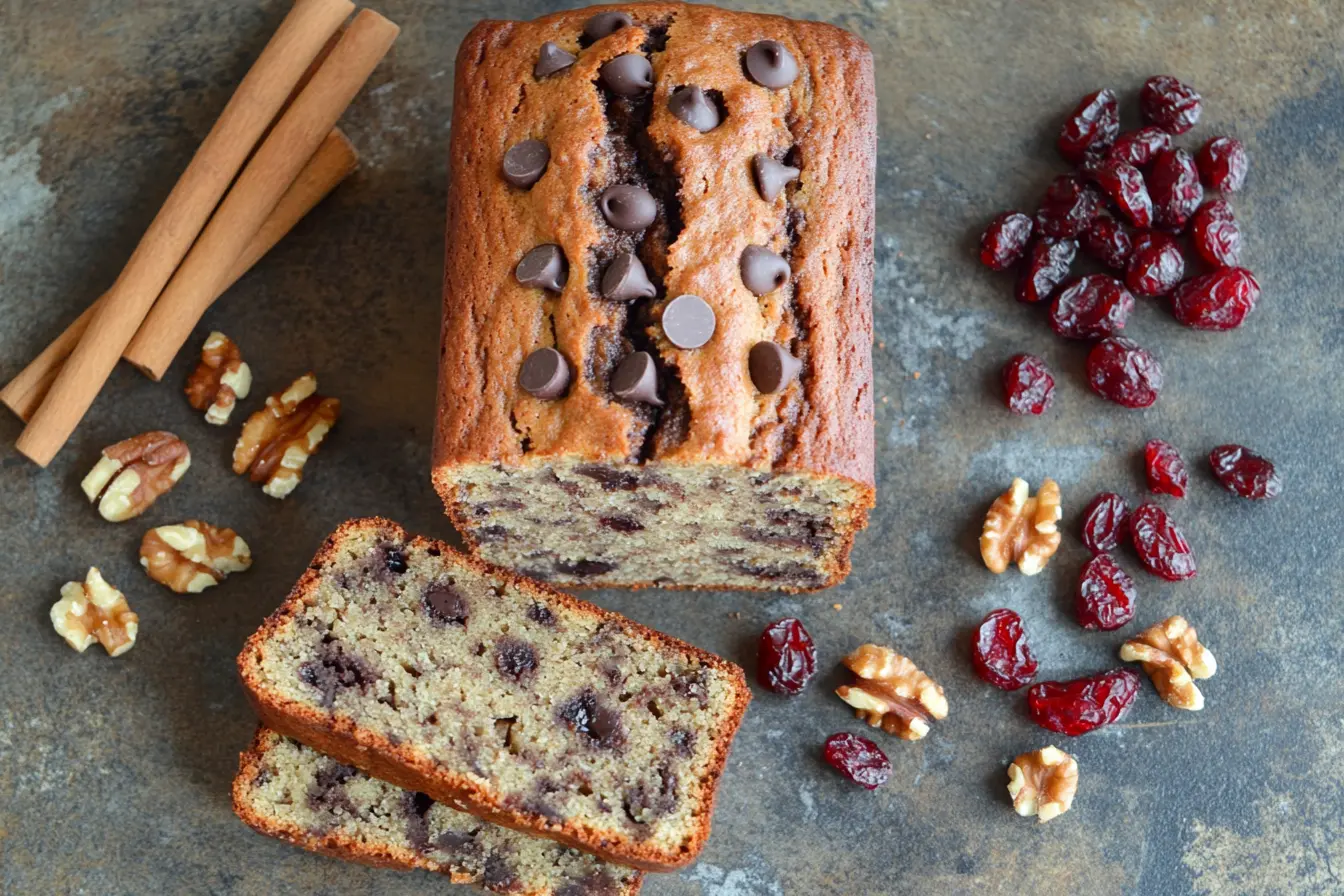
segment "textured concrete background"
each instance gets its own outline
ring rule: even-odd
[[[1344,185],[1344,17],[1337,3],[1194,3],[921,3],[904,0],[788,1],[778,11],[833,21],[866,36],[876,52],[881,123],[876,291],[879,507],[857,543],[853,577],[831,593],[795,599],[731,594],[596,593],[596,601],[748,665],[765,621],[799,613],[817,639],[826,673],[798,699],[759,694],[738,738],[703,861],[683,874],[650,878],[648,894],[915,893],[1338,893],[1344,890],[1344,689],[1341,683],[1340,386],[1344,321],[1338,283]],[[452,534],[427,483],[452,59],[463,33],[478,17],[533,17],[546,3],[387,1],[381,10],[405,26],[399,43],[344,119],[364,166],[207,315],[191,345],[215,326],[238,338],[265,393],[312,367],[346,414],[294,498],[279,504],[227,471],[233,432],[208,428],[180,395],[188,351],[159,386],[120,368],[73,440],[45,473],[13,453],[18,421],[0,418],[0,892],[13,893],[390,894],[452,889],[440,878],[350,867],[254,836],[231,816],[226,789],[253,725],[231,665],[241,641],[282,597],[324,535],[345,517],[381,512],[427,534]],[[0,377],[7,379],[112,280],[201,137],[287,7],[284,2],[6,2],[0,8]],[[1164,359],[1169,386],[1153,410],[1129,413],[1092,397],[1083,380],[1084,349],[1055,340],[1038,312],[1012,302],[1010,279],[981,270],[972,255],[979,226],[1003,206],[1029,207],[1060,166],[1049,142],[1062,117],[1082,93],[1110,84],[1132,109],[1141,80],[1162,71],[1188,78],[1206,95],[1197,139],[1228,131],[1246,141],[1255,162],[1246,193],[1235,200],[1265,297],[1246,327],[1228,334],[1192,333],[1145,300],[1126,331]],[[1046,679],[1110,668],[1124,635],[1176,611],[1190,617],[1221,664],[1199,715],[1168,709],[1147,686],[1126,723],[1074,740],[1050,736],[1027,720],[1022,699],[981,685],[968,668],[965,634],[989,608],[1007,605],[1023,613]],[[1172,506],[1198,554],[1200,577],[1174,586],[1133,570],[1143,593],[1137,622],[1120,634],[1085,633],[1071,621],[1070,592],[1084,553],[1075,535],[1079,510],[1101,488],[1142,496],[1141,445],[1150,436],[1173,440],[1194,464],[1192,496]],[[866,639],[895,643],[947,688],[952,715],[916,745],[877,735],[896,767],[890,784],[871,794],[848,785],[818,760],[825,736],[862,727],[830,693],[841,655]],[[194,465],[183,484],[133,524],[102,523],[76,486],[104,444],[152,427],[171,427],[194,447]],[[990,575],[977,559],[976,538],[985,507],[1013,475],[1057,478],[1066,496],[1066,545],[1043,576]],[[142,530],[194,515],[237,528],[255,547],[255,568],[202,597],[181,599],[148,582],[134,560]],[[46,621],[60,585],[93,563],[126,592],[142,621],[139,645],[122,659],[70,652]],[[1004,767],[1016,753],[1055,741],[1078,756],[1083,780],[1073,813],[1042,827],[1011,814]],[[1220,491],[1199,458],[1223,441],[1244,441],[1278,461],[1287,485],[1278,501],[1256,506]],[[1043,420],[1014,419],[997,404],[996,371],[1017,350],[1044,354],[1059,378],[1055,408]]]

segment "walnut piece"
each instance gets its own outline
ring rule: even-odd
[[[106,582],[97,567],[90,567],[83,582],[70,582],[62,587],[60,599],[51,607],[50,616],[54,629],[72,648],[82,653],[95,642],[101,643],[110,656],[116,657],[133,648],[138,632],[138,616],[130,610],[123,594]]]
[[[101,458],[80,485],[90,502],[96,502],[101,516],[108,521],[119,522],[131,519],[143,513],[162,495],[172,489],[190,467],[191,457],[187,444],[169,431],[150,431],[122,441],[103,449]]]
[[[246,422],[233,452],[233,471],[239,475],[249,470],[251,481],[265,483],[262,490],[273,498],[285,498],[301,481],[304,466],[339,417],[340,400],[316,394],[317,381],[311,371],[297,379],[284,391],[266,398],[266,407],[253,414]]]
[[[1073,757],[1052,745],[1035,751],[1019,755],[1008,767],[1008,790],[1013,799],[1015,812],[1024,817],[1037,816],[1040,823],[1044,823],[1066,812],[1070,809],[1078,785],[1078,765]]]
[[[1053,480],[1045,478],[1035,496],[1029,496],[1029,485],[1020,478],[1014,478],[1008,490],[993,502],[985,518],[980,543],[982,557],[987,567],[996,574],[1003,573],[1014,561],[1022,573],[1029,576],[1039,573],[1058,549],[1061,539],[1057,524],[1062,515],[1060,489]]]
[[[837,689],[837,695],[856,710],[856,715],[871,725],[906,740],[919,740],[928,733],[931,721],[946,718],[948,706],[943,689],[914,665],[912,661],[888,648],[865,643],[842,661],[858,677],[854,683]]]
[[[180,594],[200,592],[219,583],[231,573],[247,570],[252,562],[250,549],[246,542],[231,529],[217,527],[195,520],[189,520],[179,525],[165,525],[150,530],[144,535],[140,548],[140,562],[152,579]]]
[[[246,398],[250,391],[253,378],[249,365],[243,361],[237,345],[223,333],[216,331],[210,333],[202,348],[200,363],[188,379],[185,392],[192,407],[204,411],[206,423],[222,425],[228,422],[238,399]]]
[[[1192,679],[1208,679],[1216,673],[1217,665],[1213,654],[1198,641],[1196,631],[1182,616],[1173,616],[1160,623],[1153,625],[1122,645],[1119,652],[1121,659],[1127,662],[1140,662],[1162,698],[1174,708],[1198,711],[1204,707],[1204,697]]]

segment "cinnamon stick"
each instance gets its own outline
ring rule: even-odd
[[[350,0],[297,0],[227,104],[140,241],[119,277],[88,321],[88,327],[18,441],[18,450],[41,466],[47,465],[85,414],[134,333],[203,228],[246,159],[312,61],[354,7]],[[242,238],[248,240],[258,227],[252,227]],[[319,137],[330,131],[330,124]]]
[[[244,250],[220,291],[225,291],[257,262],[301,219],[355,169],[358,160],[354,148],[339,129],[335,129],[327,137]],[[0,391],[0,401],[24,421],[28,420],[41,402],[64,362],[85,332],[96,307],[104,300],[101,296]]]

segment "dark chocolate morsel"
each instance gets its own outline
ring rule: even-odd
[[[653,87],[652,74],[652,66],[646,57],[637,53],[627,53],[616,57],[603,64],[599,71],[600,78],[607,88],[616,93],[625,96],[635,96]]]
[[[677,119],[701,132],[707,132],[718,126],[720,119],[718,108],[710,100],[699,86],[687,86],[678,89],[669,96],[668,108]]]
[[[657,204],[651,194],[644,188],[628,184],[619,184],[607,188],[599,197],[599,205],[605,218],[611,226],[624,231],[637,231],[642,230],[652,224],[657,214]]]
[[[545,41],[539,50],[538,59],[534,67],[534,77],[539,79],[569,67],[577,61],[577,57],[560,47],[552,41]]]
[[[699,296],[685,294],[673,299],[663,310],[661,324],[665,335],[672,344],[682,349],[696,349],[706,344],[714,334],[716,323],[716,319],[713,309]]]
[[[758,153],[752,157],[752,165],[758,191],[764,200],[773,202],[788,183],[797,180],[800,175],[800,169],[780,163],[764,153]]]
[[[583,27],[583,35],[591,41],[597,41],[623,28],[633,24],[633,20],[627,13],[619,11],[605,11],[588,18]]]
[[[422,600],[426,611],[432,619],[440,623],[465,626],[469,615],[468,605],[464,597],[450,582],[436,581],[427,586],[423,593]]]
[[[771,40],[764,40],[758,42],[748,49],[745,59],[746,72],[752,80],[766,88],[779,89],[787,87],[795,80],[798,74],[798,65],[791,53],[781,43]]]
[[[553,244],[543,244],[532,249],[521,259],[515,269],[515,277],[524,286],[546,289],[555,292],[561,292],[567,280],[568,271],[566,259],[560,246]]]
[[[762,341],[753,346],[749,354],[749,372],[755,386],[761,393],[774,393],[782,390],[798,376],[802,362],[774,342]]]
[[[525,360],[520,371],[519,381],[522,388],[539,399],[553,399],[562,395],[568,387],[570,380],[570,370],[567,361],[557,350],[548,347],[533,351]]]
[[[652,357],[648,352],[638,351],[627,355],[617,367],[610,380],[610,388],[616,396],[629,400],[638,401],[662,407],[664,403],[657,395],[658,380],[656,366]]]
[[[626,251],[617,255],[605,270],[600,284],[602,297],[610,300],[626,302],[641,298],[653,298],[656,294],[656,289],[650,280],[642,263],[633,251]]]
[[[788,262],[781,256],[762,246],[748,245],[744,250],[740,259],[740,268],[742,280],[749,290],[757,296],[764,296],[787,283],[791,273]]]
[[[502,165],[504,178],[511,184],[521,188],[529,188],[540,179],[547,167],[550,156],[549,148],[542,140],[528,139],[515,144],[506,151]]]

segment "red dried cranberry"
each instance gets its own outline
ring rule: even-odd
[[[1022,258],[1034,228],[1034,223],[1030,217],[1020,212],[1006,211],[996,217],[982,234],[980,245],[980,261],[993,270],[1001,271],[1010,267]]]
[[[995,609],[988,614],[976,631],[972,643],[972,661],[976,674],[987,683],[1004,690],[1016,690],[1030,683],[1037,674],[1038,664],[1031,651],[1023,630],[1021,616],[1009,609]]]
[[[1090,155],[1105,149],[1116,139],[1120,124],[1117,96],[1108,88],[1086,95],[1079,103],[1061,129],[1057,142],[1058,149],[1063,157],[1071,163],[1078,164]]]
[[[1212,138],[1203,145],[1197,156],[1198,167],[1204,182],[1209,188],[1227,192],[1235,192],[1241,189],[1244,183],[1249,163],[1245,147],[1240,141],[1233,137],[1222,136]]]
[[[1042,415],[1052,404],[1054,389],[1054,380],[1044,361],[1039,357],[1027,354],[1018,354],[1009,360],[1001,372],[1007,408],[1015,414]]]
[[[1064,338],[1091,339],[1112,335],[1122,329],[1135,303],[1134,298],[1117,279],[1103,274],[1094,274],[1080,278],[1058,294],[1051,307],[1050,322],[1055,332]]]
[[[1176,448],[1163,440],[1154,439],[1147,442],[1145,446],[1145,471],[1149,492],[1156,494],[1164,494],[1179,498],[1185,497],[1188,483],[1188,472],[1183,459]]]
[[[1147,173],[1146,180],[1153,207],[1153,218],[1157,225],[1179,232],[1183,230],[1202,200],[1203,192],[1194,160],[1186,150],[1177,148],[1158,153]]]
[[[1129,408],[1147,408],[1156,401],[1163,384],[1163,373],[1159,362],[1147,351],[1131,340],[1123,337],[1108,337],[1093,347],[1087,359],[1087,369],[1089,385],[1095,393],[1108,400]]]
[[[1242,236],[1231,207],[1225,200],[1220,199],[1203,203],[1192,218],[1191,229],[1194,246],[1200,257],[1212,267],[1234,267],[1239,265],[1242,245]]]
[[[1185,262],[1179,246],[1175,239],[1167,234],[1155,231],[1145,231],[1136,235],[1126,273],[1126,285],[1136,294],[1146,296],[1157,296],[1167,294],[1180,283],[1185,271]]]
[[[1094,258],[1113,269],[1124,270],[1132,251],[1132,237],[1127,228],[1114,218],[1107,216],[1100,216],[1094,219],[1082,236],[1081,243],[1085,251]]]
[[[1083,519],[1082,539],[1085,546],[1094,553],[1101,553],[1116,549],[1122,540],[1128,536],[1128,505],[1124,498],[1118,494],[1104,492],[1096,495],[1084,512]]]
[[[1196,564],[1188,542],[1166,512],[1156,504],[1146,503],[1135,509],[1130,516],[1130,527],[1135,547],[1141,561],[1148,571],[1168,581],[1180,581],[1194,577],[1197,572]]]
[[[824,750],[824,759],[851,781],[872,791],[888,781],[891,771],[890,762],[880,748],[871,740],[847,733],[836,733],[826,740]]]
[[[1134,618],[1137,593],[1134,581],[1108,554],[1102,553],[1091,558],[1084,566],[1080,575],[1075,604],[1076,617],[1080,625],[1085,629],[1110,631],[1120,628]]]
[[[1060,682],[1054,681],[1036,684],[1028,691],[1028,706],[1031,717],[1041,727],[1071,736],[1078,736],[1122,718],[1134,701],[1142,683],[1138,673],[1129,669],[1117,669],[1089,677]]]
[[[1172,145],[1171,135],[1165,131],[1154,126],[1149,126],[1134,131],[1126,132],[1120,135],[1110,149],[1107,158],[1126,162],[1138,168],[1146,167],[1158,153],[1170,149]]]
[[[1044,235],[1057,238],[1075,237],[1083,231],[1099,211],[1099,202],[1096,194],[1087,188],[1082,179],[1074,175],[1061,175],[1052,182],[1037,212],[1037,226]]]
[[[1038,303],[1047,299],[1068,275],[1076,254],[1077,244],[1073,239],[1056,239],[1038,236],[1031,245],[1016,287],[1016,298],[1021,303]]]
[[[1153,207],[1143,176],[1138,168],[1126,162],[1109,160],[1089,167],[1088,172],[1093,180],[1127,219],[1137,227],[1148,227],[1152,224]]]
[[[1256,500],[1273,498],[1280,494],[1282,485],[1273,463],[1268,459],[1239,445],[1229,444],[1216,447],[1210,452],[1209,460],[1215,474],[1224,487],[1233,493],[1242,497]]]
[[[1259,297],[1260,287],[1254,276],[1244,268],[1236,267],[1222,269],[1184,282],[1172,292],[1172,311],[1177,320],[1189,327],[1205,330],[1229,330],[1240,326],[1249,312],[1254,309]]]
[[[772,623],[765,628],[760,638],[758,653],[758,682],[778,694],[792,695],[800,692],[816,672],[815,643],[799,619],[785,618]]]
[[[1140,112],[1145,121],[1170,133],[1178,135],[1187,132],[1198,122],[1202,109],[1201,97],[1194,89],[1168,74],[1150,78],[1140,91]]]

